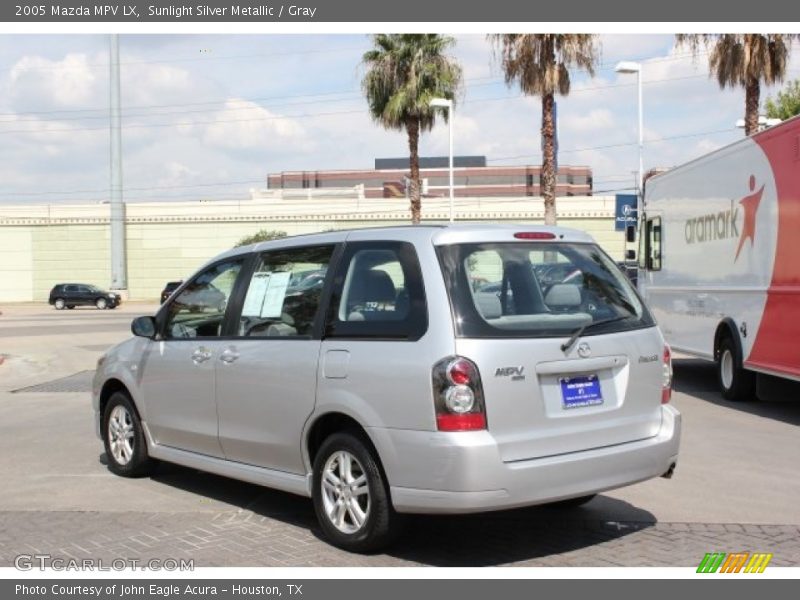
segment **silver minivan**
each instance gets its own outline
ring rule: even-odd
[[[300,236],[233,249],[214,259],[176,290],[155,316],[133,320],[134,337],[112,348],[99,360],[93,388],[94,421],[114,474],[143,476],[158,459],[311,497],[323,533],[333,544],[352,551],[373,551],[389,542],[403,513],[468,513],[556,502],[578,506],[600,492],[659,476],[670,476],[677,462],[681,424],[680,413],[670,405],[672,375],[670,351],[647,308],[620,269],[587,234],[559,227],[474,225],[362,229]]]

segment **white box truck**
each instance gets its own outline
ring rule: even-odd
[[[639,255],[639,286],[673,350],[717,362],[718,384],[725,399],[744,400],[754,397],[757,372],[800,381],[800,116],[651,178],[646,183],[640,226]]]

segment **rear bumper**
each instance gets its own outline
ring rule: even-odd
[[[677,461],[681,430],[681,413],[667,404],[662,409],[662,424],[658,435],[648,439],[585,451],[544,458],[506,463],[502,461],[495,441],[488,431],[448,433],[371,428],[369,432],[379,452],[390,484],[393,503],[397,512],[420,513],[464,513],[497,510],[538,504],[596,493],[632,484],[665,474]]]

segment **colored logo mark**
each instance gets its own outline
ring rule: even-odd
[[[755,191],[756,181],[755,175],[751,175],[749,181],[749,188],[752,193],[739,201],[744,210],[744,217],[741,235],[735,256],[734,263],[737,259],[746,240],[749,239],[752,247],[754,242],[756,222],[756,215],[762,196],[764,189],[764,184],[757,192]]]
[[[715,552],[717,553],[706,553],[699,565],[696,572],[701,573],[763,573],[773,556],[773,553],[751,553],[747,552],[731,553]]]

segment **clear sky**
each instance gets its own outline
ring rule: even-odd
[[[124,181],[126,200],[185,198],[247,198],[249,188],[264,188],[267,173],[288,170],[370,168],[375,157],[408,156],[406,134],[384,130],[370,120],[360,88],[362,54],[372,43],[366,35],[125,35],[120,37],[122,72]],[[693,60],[686,49],[675,49],[672,35],[603,35],[601,62],[594,79],[575,71],[571,96],[558,100],[561,164],[589,165],[594,171],[596,193],[631,188],[637,166],[636,75],[617,75],[613,68],[618,60],[638,60],[644,63],[645,168],[677,165],[743,136],[733,125],[743,115],[744,91],[721,91],[715,81],[708,78],[706,56]],[[108,70],[108,37],[103,35],[1,35],[0,40],[0,203],[107,200],[109,185]],[[465,84],[456,110],[455,145],[457,154],[483,154],[492,165],[540,164],[540,101],[505,85],[490,43],[480,35],[459,35],[452,53],[464,67]],[[447,127],[442,123],[421,139],[422,155],[447,154]],[[800,78],[800,48],[795,47],[788,78]],[[763,89],[762,97],[776,90]]]

